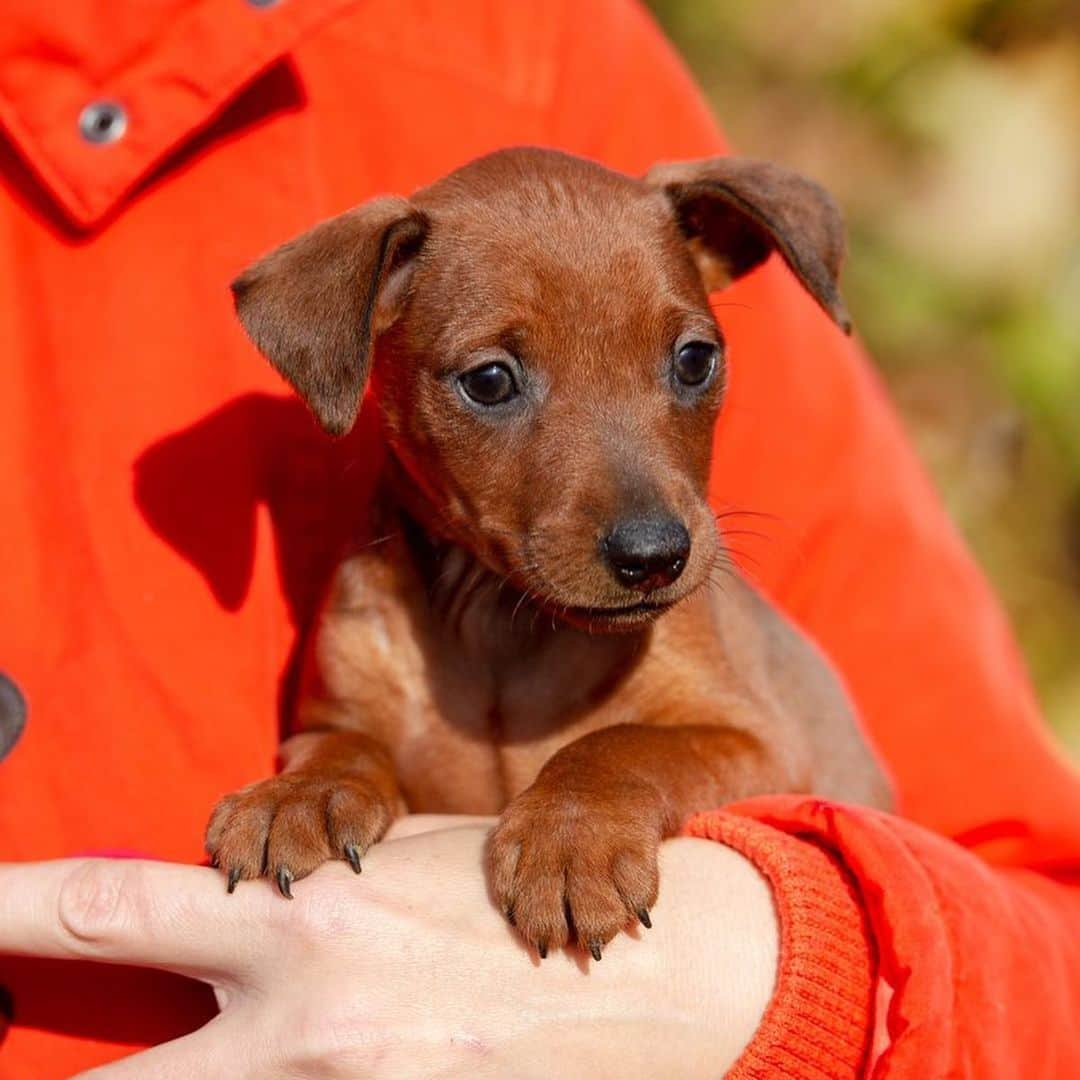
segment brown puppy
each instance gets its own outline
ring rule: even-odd
[[[858,732],[843,692],[818,651],[733,572],[705,496],[714,422],[724,389],[724,343],[705,296],[778,251],[823,308],[846,330],[847,318],[835,287],[843,245],[839,213],[819,186],[772,165],[728,158],[656,167],[641,181],[550,150],[514,149],[477,159],[411,198],[381,197],[322,224],[256,263],[233,284],[239,316],[258,347],[298,390],[327,431],[340,435],[352,426],[370,375],[391,453],[370,528],[341,562],[314,637],[295,734],[282,745],[283,773],[222,800],[211,819],[206,847],[230,883],[269,874],[283,893],[326,859],[345,858],[353,867],[402,810],[502,814],[487,851],[495,902],[541,955],[574,937],[594,955],[633,917],[647,925],[657,890],[657,848],[689,812],[758,793],[791,791],[884,805],[887,787]]]

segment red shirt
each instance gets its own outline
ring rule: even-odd
[[[26,729],[0,767],[0,858],[24,860],[119,848],[175,860],[200,860],[202,827],[217,796],[271,771],[290,660],[342,536],[368,480],[343,467],[357,445],[329,443],[246,341],[232,313],[227,281],[254,257],[314,222],[382,191],[407,193],[471,157],[508,143],[546,143],[637,173],[657,160],[710,155],[724,147],[698,92],[648,17],[630,0],[422,3],[417,0],[109,0],[9,0],[0,24],[0,548],[0,669],[29,705]],[[761,586],[822,644],[844,675],[900,794],[898,817],[801,798],[768,799],[695,819],[690,828],[739,846],[771,877],[782,922],[782,965],[772,1008],[736,1072],[744,1076],[855,1076],[876,1029],[878,1076],[1080,1076],[1080,887],[1080,784],[1049,742],[1004,619],[918,467],[871,369],[774,260],[716,302],[730,348],[733,389],[716,437],[715,502],[770,515],[740,543]],[[212,1006],[202,990],[163,975],[0,959],[0,980],[13,994],[17,1021],[0,1053],[0,1077],[57,1077],[191,1028]],[[350,439],[372,439],[369,422]]]

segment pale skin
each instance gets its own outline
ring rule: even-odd
[[[525,949],[489,901],[482,872],[483,847],[492,819],[415,816],[396,822],[387,840],[371,849],[359,880],[341,863],[328,863],[314,873],[292,903],[284,903],[265,881],[226,896],[219,873],[205,868],[142,861],[84,859],[0,866],[0,952],[45,957],[80,958],[161,968],[202,980],[213,988],[222,1012],[195,1033],[82,1075],[96,1080],[337,1077],[549,1077],[555,1060],[561,1077],[713,1077],[724,1074],[748,1044],[773,993],[778,953],[778,926],[769,887],[751,863],[724,845],[684,837],[665,842],[660,852],[662,891],[653,912],[653,928],[615,938],[599,964],[584,962],[576,949],[552,953],[542,964]]]

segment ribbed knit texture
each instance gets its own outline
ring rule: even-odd
[[[847,1080],[862,1076],[872,1036],[876,972],[875,956],[859,900],[844,869],[812,841],[794,837],[752,819],[718,811],[695,815],[685,825],[684,834],[722,842],[750,859],[772,886],[780,924],[780,956],[776,987],[759,1029],[727,1077],[731,1080]]]

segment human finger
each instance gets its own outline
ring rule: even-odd
[[[143,860],[117,859],[75,859],[33,863],[0,864],[0,952],[47,957],[88,959],[162,968],[199,978],[237,972],[256,958],[264,937],[259,928],[267,926],[268,889],[251,889],[230,897],[220,874],[209,868]]]

